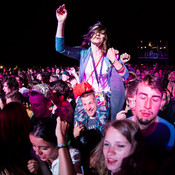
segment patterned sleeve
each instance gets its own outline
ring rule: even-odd
[[[82,173],[81,168],[81,155],[79,150],[75,148],[71,147],[70,146],[69,150],[73,165],[74,165],[74,168],[77,173]]]

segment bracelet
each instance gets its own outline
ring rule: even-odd
[[[123,72],[123,71],[125,68],[123,64],[122,63],[122,67],[118,70],[117,71],[118,73]]]
[[[114,63],[116,60],[117,59],[114,60],[110,63],[114,64]]]
[[[68,148],[68,145],[64,144],[58,144],[57,150],[58,149],[59,150],[61,148]]]

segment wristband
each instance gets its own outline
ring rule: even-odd
[[[117,71],[118,73],[123,72],[123,71],[125,68],[123,64],[122,63],[122,67],[118,70]]]
[[[115,64],[113,63],[117,60],[116,59],[112,61],[112,64]]]
[[[64,144],[58,144],[57,150],[58,149],[59,150],[61,148],[68,148],[68,145]]]

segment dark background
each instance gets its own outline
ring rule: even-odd
[[[56,10],[61,4],[65,3],[68,11],[68,17],[66,23],[66,29],[65,33],[67,46],[68,45],[72,46],[81,45],[84,33],[87,33],[89,27],[98,21],[100,21],[105,25],[109,32],[111,37],[111,46],[119,50],[121,52],[119,53],[126,52],[132,55],[131,63],[138,63],[136,45],[137,47],[137,41],[142,39],[145,40],[161,39],[168,40],[169,54],[169,59],[168,64],[173,64],[174,54],[173,56],[174,44],[174,37],[175,13],[173,1],[147,0],[104,0],[106,1],[92,0],[87,1],[79,0],[52,0],[48,1],[44,0],[19,0],[15,1],[9,0],[11,1],[5,1],[0,7],[0,22],[1,26],[0,35],[0,65],[11,65],[13,66],[18,65],[22,67],[38,65],[36,66],[65,65],[70,65],[79,64],[75,61],[61,55],[55,51],[55,36],[57,24],[56,14]]]

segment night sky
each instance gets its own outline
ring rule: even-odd
[[[0,64],[11,65],[28,66],[39,65],[43,66],[54,65],[71,65],[78,64],[77,62],[69,58],[62,56],[55,51],[55,36],[57,24],[56,14],[56,10],[61,4],[65,3],[68,11],[68,17],[66,23],[66,27],[65,36],[67,45],[74,46],[81,45],[84,33],[87,33],[89,27],[98,21],[101,21],[109,31],[111,39],[111,46],[119,50],[120,53],[127,52],[132,55],[131,62],[137,63],[137,57],[136,46],[137,40],[144,39],[148,40],[159,39],[157,40],[164,39],[168,40],[169,46],[169,63],[173,63],[174,35],[175,13],[173,1],[147,0],[144,1],[140,0],[108,0],[104,1],[94,0],[85,1],[81,0],[52,0],[48,1],[42,0],[21,0],[15,1],[9,0],[11,1],[5,1],[0,7],[0,22],[1,26],[0,35],[1,35],[0,42]]]

